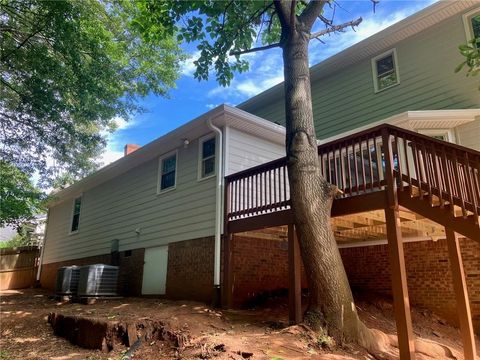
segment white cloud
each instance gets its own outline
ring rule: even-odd
[[[189,55],[189,57],[180,64],[180,73],[185,76],[192,77],[196,69],[196,67],[194,63],[195,59],[196,61],[200,55],[200,51],[193,52],[195,53]]]
[[[256,53],[255,63],[259,66],[254,66],[250,61],[250,70],[244,74],[239,74],[234,78],[229,87],[225,88],[220,86],[216,87],[208,92],[207,96],[211,98],[219,98],[225,100],[241,100],[254,96],[283,81],[283,65],[280,51],[269,51],[262,53]]]

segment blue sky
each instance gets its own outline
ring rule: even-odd
[[[136,116],[128,123],[121,119],[117,120],[119,127],[116,132],[108,136],[108,144],[101,161],[105,165],[123,156],[123,146],[127,143],[133,143],[143,145],[189,121],[218,105],[225,103],[231,105],[236,105],[282,81],[283,77],[283,69],[280,49],[273,49],[248,55],[251,70],[242,74],[237,74],[229,87],[225,88],[218,86],[213,76],[211,80],[200,82],[193,78],[194,67],[193,62],[196,58],[196,48],[192,45],[185,45],[185,49],[191,56],[189,60],[182,64],[182,74],[176,85],[176,89],[171,90],[168,98],[149,96],[139,102],[148,111]],[[348,30],[347,32],[323,37],[323,43],[313,40],[310,47],[310,65],[315,64],[379,31],[432,4],[436,0],[381,0],[374,14],[371,0],[356,1],[338,0],[339,5],[335,9],[334,21],[338,24],[355,19],[361,16],[363,21],[355,32]],[[326,17],[331,17],[331,10],[327,9]]]

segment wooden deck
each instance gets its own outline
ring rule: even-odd
[[[470,149],[430,138],[426,136],[389,125],[381,125],[354,135],[325,144],[318,147],[320,169],[323,176],[331,183],[336,185],[340,191],[332,206],[332,228],[339,244],[388,239],[399,346],[402,360],[415,358],[414,340],[411,323],[403,248],[404,239],[422,238],[447,238],[450,257],[466,359],[474,359],[475,349],[472,324],[461,258],[456,233],[480,242],[480,153]],[[233,282],[232,265],[234,261],[230,245],[232,234],[264,228],[287,225],[289,229],[290,307],[290,316],[292,323],[300,321],[299,261],[300,257],[290,204],[289,189],[286,159],[282,158],[226,177],[225,182],[224,246],[225,252],[224,303],[231,304]]]

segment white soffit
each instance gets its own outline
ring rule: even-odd
[[[388,124],[405,128],[410,130],[431,129],[448,129],[473,121],[477,118],[480,122],[480,109],[458,109],[454,110],[433,110],[411,111],[407,111],[367,125],[327,138],[318,140],[319,145],[347,136],[357,133],[382,124]]]

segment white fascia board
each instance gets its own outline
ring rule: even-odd
[[[439,121],[451,120],[452,126],[457,126],[469,122],[474,121],[476,117],[480,116],[480,109],[456,109],[452,110],[431,110],[409,111],[404,112],[392,116],[342,133],[323,139],[317,141],[319,145],[345,137],[374,127],[383,124],[388,124],[396,126],[403,126],[408,129],[415,130],[424,128],[420,124],[429,124],[429,128],[435,127],[434,125],[435,121],[441,122]]]

